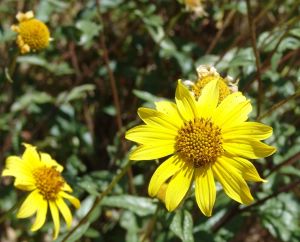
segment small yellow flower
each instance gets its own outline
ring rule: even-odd
[[[60,223],[59,212],[61,213],[65,220],[68,227],[70,227],[72,222],[72,215],[64,200],[65,199],[69,200],[76,208],[80,208],[80,201],[69,194],[72,190],[61,175],[63,167],[53,160],[49,154],[37,152],[35,147],[25,143],[26,148],[21,158],[17,156],[9,156],[6,161],[6,166],[2,173],[2,176],[11,176],[15,177],[14,186],[19,189],[30,192],[18,211],[17,216],[19,218],[26,218],[31,216],[36,213],[36,218],[34,223],[31,228],[31,231],[35,231],[41,228],[45,223],[48,207],[50,207],[50,211],[54,222],[54,239],[57,238],[60,228]]]
[[[151,160],[171,156],[160,165],[152,176],[148,189],[150,196],[159,198],[164,201],[167,209],[172,212],[180,205],[194,181],[196,202],[204,215],[211,216],[216,197],[215,178],[219,181],[228,196],[239,203],[246,204],[252,203],[253,199],[246,181],[264,182],[253,165],[248,159],[255,159],[269,156],[275,152],[275,148],[260,142],[272,135],[272,128],[257,122],[246,122],[252,109],[250,102],[239,92],[232,93],[225,97],[223,101],[219,102],[220,82],[215,78],[204,87],[198,99],[179,81],[176,91],[175,102],[163,101],[155,103],[157,109],[141,108],[137,112],[144,123],[127,131],[126,138],[139,144],[130,154],[130,160]]]
[[[19,12],[16,17],[20,24],[11,26],[12,30],[18,33],[17,40],[16,41],[21,53],[23,54],[27,53],[31,51],[36,51],[45,48],[49,45],[50,37],[49,29],[43,22],[39,20],[34,18],[34,15],[32,11],[24,13]]]

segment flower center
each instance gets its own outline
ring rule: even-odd
[[[196,118],[194,121],[190,121],[185,123],[183,127],[179,130],[176,139],[175,149],[179,155],[184,161],[193,163],[194,167],[200,167],[215,162],[217,158],[223,154],[222,140],[221,129],[217,126],[212,123],[209,119],[200,118]]]
[[[231,94],[231,92],[224,79],[221,77],[213,75],[208,75],[198,80],[192,88],[192,90],[197,100],[201,94],[202,90],[206,84],[215,79],[218,79],[219,87],[219,103],[226,97],[230,94]]]
[[[65,181],[61,175],[55,168],[56,167],[40,167],[33,171],[33,175],[35,179],[36,182],[36,186],[40,193],[44,198],[46,200],[56,200],[57,196],[65,182]]]
[[[21,45],[23,42],[23,44],[27,44],[32,50],[38,50],[47,47],[49,43],[50,35],[48,28],[44,23],[36,19],[29,19],[31,20],[22,21],[19,25],[19,33],[21,38],[20,39],[18,44]]]

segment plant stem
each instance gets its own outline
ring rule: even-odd
[[[109,194],[114,187],[119,181],[126,173],[131,166],[133,162],[133,161],[128,160],[126,164],[121,170],[114,178],[104,191],[98,196],[96,198],[92,206],[88,212],[87,213],[72,230],[70,230],[62,241],[63,242],[67,242],[71,235],[81,226],[88,221],[88,220],[90,216],[94,210],[100,203],[105,196]]]
[[[250,0],[246,0],[247,8],[248,22],[251,35],[251,39],[253,51],[255,56],[256,65],[257,73],[258,87],[257,106],[257,117],[259,117],[261,110],[261,104],[263,96],[263,85],[261,77],[261,68],[259,51],[258,51],[256,43],[256,37],[255,28],[253,22],[252,15],[252,11],[251,7]]]

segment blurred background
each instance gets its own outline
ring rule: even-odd
[[[273,127],[275,134],[266,142],[278,148],[277,153],[266,159],[254,161],[259,173],[269,181],[264,184],[250,184],[256,201],[251,206],[243,207],[226,197],[223,191],[218,192],[213,217],[205,218],[199,210],[192,194],[177,212],[169,213],[159,201],[148,197],[147,188],[150,178],[159,162],[147,161],[136,163],[97,208],[90,219],[68,241],[124,241],[128,242],[147,241],[165,242],[170,241],[206,241],[261,242],[300,241],[300,97],[300,6],[298,0],[244,0],[199,1],[195,0],[103,0],[69,1],[47,0],[0,0],[0,170],[2,170],[8,155],[21,155],[23,151],[22,142],[29,143],[48,153],[65,167],[64,176],[82,202],[82,208],[75,212],[75,225],[91,206],[96,195],[103,191],[128,159],[128,154],[133,144],[124,139],[124,131],[141,122],[135,113],[140,106],[153,107],[153,102],[163,98],[173,99],[178,79],[197,81],[196,67],[202,64],[213,65],[223,77],[229,75],[235,80],[239,80],[239,89],[252,101],[253,109],[250,120],[257,120]],[[26,194],[14,189],[12,178],[2,178],[0,189],[0,241],[51,241],[52,223],[50,219],[39,232],[31,233],[29,219],[17,220],[14,205]],[[26,12],[33,9],[36,17],[47,25],[53,39],[47,49],[20,56],[16,43],[16,34],[9,27],[17,22],[15,17],[18,11]],[[67,232],[63,225],[59,242]]]

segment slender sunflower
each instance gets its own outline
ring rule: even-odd
[[[45,223],[48,207],[50,207],[50,211],[54,222],[54,239],[57,238],[60,228],[60,222],[59,211],[65,220],[68,228],[70,227],[72,222],[72,215],[64,200],[65,199],[69,200],[76,208],[80,208],[80,201],[68,193],[73,191],[61,175],[63,167],[53,160],[49,154],[45,153],[38,153],[35,147],[28,144],[24,144],[26,148],[21,158],[17,156],[9,156],[6,161],[6,165],[2,173],[2,176],[11,176],[15,177],[14,186],[19,189],[30,192],[18,211],[17,216],[19,218],[26,218],[31,216],[36,213],[36,218],[34,223],[31,228],[31,231],[35,231],[41,228]]]
[[[19,12],[16,16],[17,20],[19,21],[19,25],[12,25],[11,29],[18,34],[16,42],[20,50],[21,54],[24,54],[33,51],[33,52],[39,50],[46,48],[49,44],[50,39],[50,33],[48,27],[41,21],[35,18],[33,11],[29,11],[25,13]]]
[[[175,210],[183,200],[194,181],[196,202],[204,215],[211,216],[216,197],[215,177],[222,186],[226,194],[235,201],[244,204],[252,203],[253,199],[246,181],[264,182],[253,165],[248,159],[255,159],[269,156],[275,152],[275,148],[260,142],[272,135],[272,128],[257,122],[246,122],[252,109],[250,102],[239,92],[230,94],[219,104],[219,83],[217,79],[208,83],[203,89],[197,101],[193,95],[179,80],[175,96],[175,102],[163,101],[155,103],[157,109],[139,108],[138,114],[145,123],[127,131],[126,138],[139,144],[137,148],[132,151],[129,158],[133,160],[151,160],[169,156],[156,170],[151,179],[148,189],[150,196],[154,197],[158,195],[162,186],[166,192],[162,197],[169,212]]]

